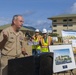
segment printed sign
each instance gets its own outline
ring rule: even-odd
[[[54,53],[53,66],[53,71],[54,73],[59,72],[65,71],[73,69],[75,69],[76,67],[74,56],[73,52],[72,47],[71,45],[52,45],[54,46],[49,46],[50,52],[53,52]]]
[[[39,42],[31,41],[29,39],[28,44],[29,45],[39,45]]]
[[[72,46],[74,54],[76,54],[76,31],[62,31],[62,34],[63,44],[72,44]]]

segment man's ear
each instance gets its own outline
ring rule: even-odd
[[[13,23],[15,24],[16,22],[14,19]]]

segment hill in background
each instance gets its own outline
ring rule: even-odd
[[[36,30],[36,28],[29,26],[22,26],[29,29],[30,29],[34,31]]]

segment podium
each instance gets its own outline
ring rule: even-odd
[[[44,53],[40,55],[40,66],[39,75],[52,75],[53,73],[53,53],[49,52],[51,53]]]
[[[52,75],[53,71],[52,72],[53,68],[53,56],[52,58],[53,54],[51,53],[42,53],[38,56],[31,56],[20,58],[12,59],[8,60],[8,75],[48,75],[46,74],[51,75]]]

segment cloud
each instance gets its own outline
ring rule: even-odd
[[[69,11],[72,15],[73,14],[76,13],[76,1],[71,7]]]
[[[25,20],[24,21],[24,26],[31,26],[35,28],[37,28],[41,30],[44,28],[48,29],[52,29],[50,28],[51,22],[51,20],[46,19],[48,18],[44,19],[43,19],[35,17],[34,16],[38,16],[35,14],[38,12],[29,11],[27,11],[23,13],[22,14]],[[3,25],[11,23],[11,21],[12,17],[11,19],[9,18],[0,17],[0,25]],[[29,17],[32,15],[33,17]]]
[[[24,25],[29,26],[33,26],[31,27],[37,28],[41,30],[44,28],[48,29],[52,29],[50,28],[51,22],[48,20],[38,20],[34,21],[30,20],[32,21],[28,20],[27,20]]]
[[[27,20],[28,17],[35,13],[34,11],[30,11],[30,10],[26,11],[24,13],[18,13],[18,14],[21,14],[24,17],[25,21],[24,22],[27,23],[27,26],[31,25],[33,22],[31,20]],[[0,27],[2,25],[8,24],[12,22],[12,18],[9,18],[10,17],[6,18],[2,16],[2,17],[0,16]],[[27,18],[26,17],[27,17]],[[27,20],[27,21],[26,20]]]
[[[36,13],[34,11],[30,11],[29,10],[25,11],[23,14],[22,12],[22,16],[26,17],[31,15]]]
[[[22,14],[25,19],[24,24],[24,26],[33,26],[31,27],[37,28],[41,30],[42,30],[43,28],[50,29],[51,22],[52,21],[47,19],[46,17],[46,20],[44,16],[44,19],[41,14],[41,16],[37,15],[41,13],[39,13],[36,11],[37,12],[33,11],[29,10],[30,11],[26,11],[23,13]]]
[[[0,27],[1,25],[10,24],[11,23],[11,19],[2,17],[0,17]]]

